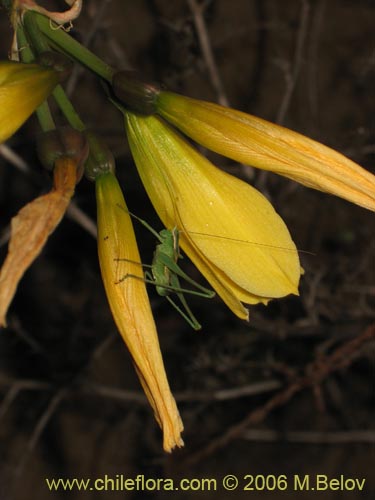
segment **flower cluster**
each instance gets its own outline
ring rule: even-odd
[[[111,99],[124,114],[126,132],[132,153],[144,186],[162,222],[172,235],[177,235],[170,259],[162,262],[164,274],[176,272],[180,246],[235,315],[246,320],[250,317],[246,305],[267,304],[270,300],[297,293],[302,272],[296,247],[284,222],[264,195],[245,182],[217,168],[190,143],[185,136],[205,147],[234,160],[279,174],[310,187],[338,196],[371,210],[375,210],[375,177],[354,162],[329,148],[297,133],[253,116],[215,104],[185,97],[136,80],[127,73],[113,70],[48,21],[45,16],[58,22],[73,19],[80,11],[83,2],[78,0],[66,2],[72,7],[62,17],[39,8],[33,0],[14,1],[13,22],[20,40],[25,36],[23,23],[28,26],[31,46],[37,52],[56,48],[88,67],[112,86]],[[19,228],[20,221],[29,229],[25,232],[15,230],[9,250],[12,255],[0,277],[0,297],[8,297],[3,319],[20,277],[14,265],[23,256],[25,270],[29,266],[59,222],[72,196],[84,161],[86,177],[96,182],[99,263],[104,285],[114,320],[130,352],[141,383],[163,433],[165,451],[184,445],[181,436],[183,425],[169,385],[162,358],[130,215],[116,177],[113,156],[100,139],[87,131],[60,86],[54,97],[74,131],[54,130],[54,122],[44,115],[38,116],[44,130],[52,129],[52,141],[40,149],[47,158],[47,167],[54,171],[55,186],[49,195],[37,200],[15,218],[13,226]],[[7,140],[48,97],[60,81],[59,71],[36,63],[0,62],[0,142]],[[28,230],[38,242],[31,254],[25,252]],[[38,222],[45,221],[41,225],[30,223],[31,212]],[[72,153],[71,139],[80,146]],[[150,278],[152,282],[160,288],[158,280]],[[36,11],[25,14],[22,9]]]

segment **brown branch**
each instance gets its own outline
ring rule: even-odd
[[[297,377],[284,389],[271,398],[263,405],[251,412],[241,421],[232,427],[225,433],[212,441],[206,446],[188,457],[184,462],[184,466],[191,466],[201,461],[215,452],[229,444],[231,441],[240,437],[249,426],[258,424],[264,420],[274,409],[282,406],[286,403],[297,393],[305,389],[317,387],[333,372],[340,370],[349,366],[359,354],[361,347],[365,344],[375,339],[375,323],[366,329],[363,334],[345,343],[336,349],[331,355],[324,357],[320,356],[306,366],[303,375]]]

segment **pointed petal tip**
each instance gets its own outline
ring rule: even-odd
[[[172,453],[176,448],[180,448],[184,447],[184,442],[180,436],[176,439],[174,439],[166,441],[163,443],[163,447],[164,451],[168,453]]]

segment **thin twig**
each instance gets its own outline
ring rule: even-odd
[[[339,444],[356,443],[375,444],[375,430],[356,430],[332,432],[297,431],[284,432],[280,432],[272,430],[255,429],[251,429],[244,432],[241,436],[242,439],[248,440],[254,442],[287,442],[294,443],[317,444]]]
[[[280,388],[281,384],[278,380],[268,380],[252,384],[210,392],[205,390],[200,392],[194,391],[178,392],[174,394],[176,401],[181,402],[193,402],[200,401],[204,402],[221,401],[226,401],[268,393]],[[89,383],[84,380],[80,382],[77,381],[74,387],[74,393],[83,394],[91,394],[112,399],[144,405],[148,404],[145,395],[141,392],[121,389],[96,383]],[[7,399],[11,402],[7,404],[7,409],[15,397],[21,390],[51,390],[51,384],[32,380],[15,380],[0,376],[0,385],[11,385],[11,386],[0,407],[0,415],[5,412],[2,407],[5,403]],[[71,392],[67,387],[67,395]],[[16,394],[11,399],[12,393]]]
[[[51,389],[51,384],[43,381],[30,379],[18,379],[10,377],[4,374],[0,373],[0,385],[11,386],[16,386],[20,388],[20,390],[42,390]]]
[[[279,109],[276,116],[276,123],[281,124],[284,122],[298,78],[302,64],[304,48],[307,35],[307,30],[309,17],[310,7],[308,0],[301,0],[302,5],[301,6],[298,31],[296,38],[292,70],[289,71],[290,67],[288,63],[286,65],[285,75],[286,87]],[[262,191],[266,191],[266,184],[268,176],[268,171],[261,171],[258,176],[256,187]],[[296,189],[296,184],[292,184],[290,189],[292,190]]]
[[[10,407],[15,400],[17,396],[22,389],[22,388],[16,385],[14,385],[10,387],[1,403],[0,408],[0,421],[3,417],[8,411]]]
[[[94,394],[94,395],[116,400],[140,404],[141,405],[147,405],[147,400],[143,393],[136,391],[132,391],[128,390],[120,389],[113,387],[94,383],[96,384],[83,384],[82,387],[85,393]]]
[[[28,175],[30,174],[31,170],[29,166],[25,160],[11,149],[7,144],[0,144],[0,155],[11,164],[14,166],[19,170],[24,173]]]
[[[40,417],[28,442],[27,447],[17,467],[16,473],[19,477],[23,471],[24,467],[33,451],[49,421],[59,405],[66,394],[66,389],[62,388],[52,398],[49,403],[47,407]]]
[[[180,392],[173,393],[177,402],[192,402],[201,401],[205,402],[216,401],[228,401],[245,397],[253,396],[273,391],[280,388],[280,382],[276,380],[270,380],[247,385],[242,387],[238,387],[210,392],[206,391],[199,392],[195,391]],[[141,404],[147,404],[147,400],[143,393],[115,388],[99,384],[82,384],[81,388],[86,392],[92,393],[96,395],[128,402],[133,402]]]
[[[194,22],[203,57],[206,64],[211,82],[217,95],[217,99],[220,104],[224,106],[229,106],[229,102],[225,91],[223,83],[218,70],[208,32],[204,17],[204,12],[207,6],[207,3],[200,4],[195,0],[187,0],[190,9],[193,15]]]
[[[30,334],[28,330],[24,328],[20,320],[15,315],[11,315],[8,322],[8,326],[11,331],[30,347],[34,353],[38,353],[46,357],[46,353],[43,347],[40,342],[39,342]]]
[[[74,201],[71,201],[66,212],[66,216],[68,217],[76,223],[95,239],[97,238],[97,227],[95,221],[88,216]]]
[[[47,390],[51,388],[50,384],[45,382],[25,379],[12,379],[4,375],[0,374],[0,385],[10,386],[7,392],[0,405],[0,419],[5,415],[16,398],[21,391],[28,390],[34,390],[36,391]]]
[[[72,391],[72,384],[57,389],[47,407],[40,417],[28,442],[26,451],[20,460],[14,475],[20,475],[30,456],[37,444],[41,436],[49,421],[55,412],[63,398],[66,398]],[[11,405],[20,391],[25,390],[50,391],[54,389],[51,383],[25,379],[14,379],[0,373],[0,385],[11,385],[0,407],[0,416],[4,415]],[[85,374],[87,369],[91,362],[98,358],[109,344],[107,336],[92,352],[89,361],[79,371],[76,375],[75,381],[79,382],[81,377]],[[109,339],[114,338],[111,335]]]
[[[308,47],[308,51],[307,55],[308,65],[307,69],[308,73],[307,84],[307,97],[312,117],[312,122],[315,127],[319,127],[318,106],[318,88],[319,48],[320,35],[325,18],[324,17],[324,13],[326,2],[326,0],[319,0],[314,6],[314,11],[311,24],[310,37],[310,41]]]
[[[286,88],[276,119],[276,123],[284,123],[285,116],[290,104],[292,95],[294,91],[302,65],[304,48],[306,39],[310,8],[308,0],[302,0],[302,4],[300,14],[299,26],[296,39],[296,44],[294,56],[292,72],[287,74],[286,81]]]

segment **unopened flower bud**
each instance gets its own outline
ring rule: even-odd
[[[60,128],[48,131],[44,133],[38,138],[37,149],[39,158],[43,166],[48,170],[53,170],[55,165],[56,160],[63,157],[74,158],[77,163],[77,181],[80,180],[83,174],[83,166],[88,154],[88,143],[84,134],[70,127],[60,127]]]
[[[157,84],[153,83],[147,83],[142,81],[137,78],[134,72],[126,71],[119,71],[113,75],[112,85],[113,91],[115,95],[128,110],[144,115],[151,115],[156,112],[155,103],[157,96],[161,90]]]
[[[89,146],[89,154],[84,166],[85,175],[90,181],[95,181],[98,176],[105,173],[115,173],[115,160],[111,151],[101,138],[91,132],[87,131],[85,133]]]

